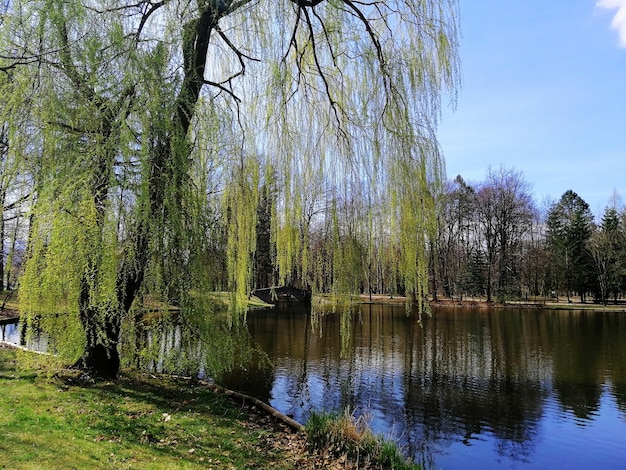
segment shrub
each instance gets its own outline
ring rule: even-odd
[[[305,428],[309,447],[313,450],[325,449],[335,456],[345,455],[350,459],[358,462],[365,466],[373,468],[401,470],[416,470],[422,467],[406,459],[403,455],[398,445],[394,442],[373,434],[369,425],[367,417],[363,416],[356,418],[347,409],[343,414],[321,413],[313,413],[309,419]]]

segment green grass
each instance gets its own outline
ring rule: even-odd
[[[202,386],[169,378],[157,378],[127,374],[112,382],[93,383],[82,379],[79,372],[56,371],[49,359],[39,358],[29,353],[0,348],[0,468],[23,469],[55,468],[60,469],[185,469],[208,468],[288,468],[281,460],[280,452],[263,447],[261,439],[268,431],[244,425],[246,416],[232,401]],[[20,365],[25,358],[26,367]]]

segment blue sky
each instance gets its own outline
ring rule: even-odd
[[[543,209],[548,201],[556,201],[567,189],[572,189],[584,199],[596,215],[601,215],[615,190],[621,197],[621,204],[626,203],[626,0],[528,0],[511,2],[499,0],[460,0],[462,84],[456,110],[444,109],[438,135],[445,157],[448,178],[461,174],[467,182],[483,182],[489,166],[496,169],[502,166],[520,171],[529,183],[538,206]]]

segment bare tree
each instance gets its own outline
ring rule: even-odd
[[[497,172],[489,168],[486,181],[477,191],[477,208],[487,266],[487,300],[492,302],[494,288],[499,301],[512,296],[519,296],[521,284],[520,280],[523,243],[531,231],[532,225],[537,216],[529,185],[523,178],[521,173],[513,170],[507,170],[501,167]]]

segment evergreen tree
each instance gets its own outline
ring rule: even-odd
[[[588,244],[594,229],[593,217],[587,203],[571,190],[567,190],[557,203],[553,204],[548,213],[546,238],[551,258],[550,268],[554,274],[553,278],[556,283],[556,288],[565,292],[569,302],[572,291],[578,292],[583,303],[586,293],[592,289],[592,281],[594,277],[594,267]]]

